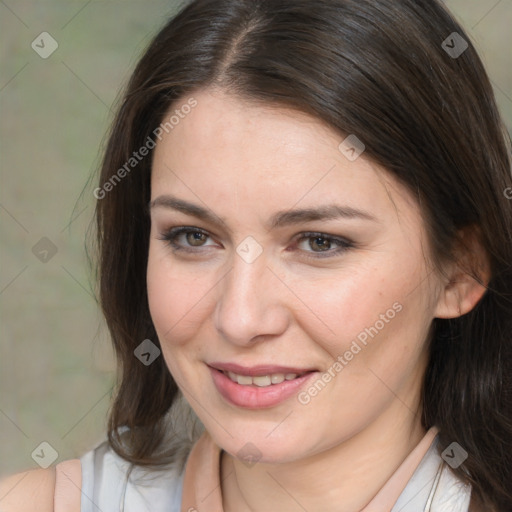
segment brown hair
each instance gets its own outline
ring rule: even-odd
[[[512,204],[504,192],[512,186],[508,139],[498,112],[489,79],[469,38],[438,0],[195,0],[184,7],[154,38],[132,74],[112,127],[103,162],[99,186],[103,192],[96,205],[100,300],[118,360],[119,380],[109,417],[108,433],[110,445],[122,457],[138,465],[159,467],[173,458],[173,448],[161,449],[168,427],[165,417],[179,392],[162,356],[149,366],[142,365],[132,352],[145,338],[159,344],[149,312],[146,288],[146,272],[150,225],[147,207],[150,198],[151,156],[142,159],[109,188],[112,179],[140,147],[146,145],[174,102],[207,87],[218,87],[242,99],[287,106],[322,119],[342,134],[355,134],[366,146],[365,155],[386,169],[413,192],[422,209],[436,262],[451,258],[460,228],[476,226],[490,261],[492,275],[486,293],[472,311],[454,320],[434,319],[430,344],[430,359],[423,386],[423,425],[439,427],[442,448],[457,441],[470,455],[455,473],[473,486],[473,494],[487,510],[512,510],[512,464],[512,418],[510,393],[512,313]],[[463,41],[470,46],[458,56],[448,50]]]

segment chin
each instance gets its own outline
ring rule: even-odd
[[[304,438],[307,437],[305,433],[297,438],[290,436],[289,432],[283,431],[282,435],[278,437],[272,437],[268,435],[270,430],[265,422],[265,429],[256,429],[253,422],[253,427],[241,427],[238,429],[233,428],[228,430],[233,437],[223,431],[219,432],[218,426],[215,427],[213,431],[209,430],[211,436],[218,445],[232,456],[249,464],[254,462],[270,464],[278,464],[296,461],[305,456],[304,450],[308,448],[304,446]]]

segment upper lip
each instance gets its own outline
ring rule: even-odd
[[[207,365],[221,371],[229,371],[239,375],[250,376],[258,376],[282,373],[285,374],[302,374],[314,371],[317,369],[283,366],[262,364],[264,365],[257,365],[249,367],[240,365],[235,363],[230,363],[214,362]]]

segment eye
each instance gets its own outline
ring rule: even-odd
[[[307,249],[301,249],[310,254],[306,254],[306,257],[313,258],[323,258],[335,256],[346,251],[355,245],[349,240],[331,236],[323,233],[315,233],[309,232],[307,233],[303,233],[299,239],[297,245],[303,244]],[[313,249],[308,251],[307,248]],[[337,247],[333,250],[333,246]],[[311,255],[312,252],[315,255]]]
[[[196,252],[193,248],[197,248],[214,245],[212,244],[205,244],[210,235],[201,229],[188,226],[179,227],[173,228],[161,234],[160,239],[168,242],[172,246],[175,251]]]
[[[352,241],[318,232],[307,232],[301,234],[296,243],[299,248],[306,258],[318,259],[336,256],[355,246]],[[199,228],[188,226],[180,226],[168,230],[162,233],[159,239],[168,242],[175,252],[181,251],[191,253],[199,253],[201,247],[209,247],[216,244],[213,243],[209,244],[205,243],[212,237],[206,232]]]

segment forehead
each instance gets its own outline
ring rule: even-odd
[[[290,109],[248,103],[220,92],[204,91],[193,96],[197,104],[168,131],[157,144],[153,160],[152,179],[152,199],[161,194],[171,193],[192,201],[200,200],[228,215],[250,209],[263,215],[269,208],[275,210],[298,205],[306,207],[328,202],[334,202],[369,209],[377,215],[384,215],[392,208],[416,210],[416,204],[404,188],[390,175],[362,155],[350,161],[338,147],[347,136],[338,133],[318,119]],[[173,113],[187,102],[186,98],[172,107]]]

